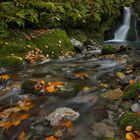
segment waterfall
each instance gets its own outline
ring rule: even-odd
[[[119,43],[123,43],[123,44],[127,42],[140,42],[140,38],[139,34],[138,27],[140,24],[139,24],[137,19],[138,19],[137,15],[133,9],[129,7],[124,7],[123,15],[123,19],[122,23],[119,27],[115,32],[114,34],[114,38],[110,40],[105,41],[105,43],[114,43],[112,42],[116,43],[114,42]]]
[[[127,7],[125,7],[124,10],[123,24],[117,29],[114,36],[114,40],[126,40],[128,31],[129,31],[131,19],[131,10],[132,12],[131,8]]]

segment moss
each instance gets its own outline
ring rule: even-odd
[[[21,67],[19,66],[23,65],[23,59],[21,57],[15,56],[5,56],[7,57],[2,56],[1,58],[0,56],[0,67],[9,68],[13,67],[11,68],[17,67]]]
[[[50,30],[43,33],[36,38],[34,38],[28,41],[27,44],[33,47],[33,48],[35,47],[40,48],[43,52],[45,54],[49,54],[50,57],[56,58],[62,54],[62,52],[65,53],[72,52],[74,49],[65,31],[64,30],[56,29],[54,30]]]
[[[132,85],[127,86],[124,90],[124,93],[123,98],[128,100],[131,99],[135,99],[136,97],[135,91],[135,87]]]
[[[119,123],[119,127],[124,130],[126,127],[126,126],[130,125],[133,126],[134,130],[140,130],[140,117],[134,113],[130,112],[128,112],[124,114],[123,115],[120,119]]]
[[[123,99],[127,99],[128,100],[132,99],[136,99],[138,96],[140,92],[140,83],[138,82],[137,81],[134,85],[130,85],[125,88],[124,91]]]
[[[22,93],[27,94],[32,93],[36,93],[37,92],[34,88],[34,87],[36,83],[35,81],[30,80],[27,80],[23,81],[23,82],[21,86],[22,92]]]
[[[104,46],[102,49],[102,53],[105,54],[113,54],[117,51],[116,50],[113,46]]]

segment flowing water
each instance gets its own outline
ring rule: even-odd
[[[49,112],[54,110],[59,107],[69,107],[80,113],[80,116],[78,120],[74,122],[74,126],[73,131],[70,135],[64,137],[64,140],[97,140],[98,137],[102,137],[100,129],[105,129],[115,131],[116,125],[116,119],[119,113],[116,110],[115,113],[106,106],[108,106],[108,102],[100,96],[104,92],[109,88],[116,88],[111,86],[117,86],[117,82],[114,77],[115,77],[115,72],[123,68],[123,66],[118,64],[116,61],[104,60],[101,61],[93,59],[86,60],[75,58],[74,59],[56,60],[51,60],[45,63],[34,66],[29,66],[19,71],[7,73],[14,79],[8,86],[11,86],[13,84],[18,85],[26,79],[33,79],[49,81],[61,81],[67,84],[67,89],[59,95],[41,96],[32,96],[32,99],[35,105],[35,106],[32,110],[28,112],[30,114],[30,118],[22,122],[21,125],[14,127],[8,129],[8,131],[4,131],[4,136],[5,140],[16,140],[19,134],[24,130],[27,134],[31,134],[34,136],[31,140],[44,140],[45,136],[51,134],[51,130],[45,125],[45,123],[41,124],[37,124],[37,126],[32,126],[33,122],[35,122],[45,114]],[[2,109],[8,107],[12,104],[14,104],[18,101],[24,98],[25,94],[24,96],[17,88],[10,88],[6,90],[1,89],[0,107],[2,111]],[[83,72],[90,76],[86,79],[77,79],[73,78],[73,74],[79,72]],[[108,85],[108,87],[101,86],[103,83]],[[84,90],[84,87],[88,87],[90,90]],[[100,138],[100,140],[104,140],[104,138]],[[101,128],[103,123],[104,128]]]

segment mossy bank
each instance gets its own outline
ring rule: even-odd
[[[25,55],[30,51],[34,50],[35,48],[39,48],[43,53],[45,56],[47,53],[50,58],[57,58],[62,55],[73,52],[74,50],[74,49],[65,31],[60,29],[54,29],[52,30],[38,30],[32,31],[29,35],[26,30],[26,32],[16,31],[12,31],[10,36],[6,39],[0,41],[0,67],[18,67],[22,65],[25,59]]]

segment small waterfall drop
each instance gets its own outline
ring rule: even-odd
[[[114,40],[126,40],[128,31],[129,31],[131,19],[131,8],[127,7],[125,7],[124,9],[124,13],[123,17],[124,15],[123,21],[123,25],[120,26],[116,31],[114,37],[115,35]]]
[[[130,7],[124,7],[123,15],[123,19],[122,23],[117,29],[114,34],[114,38],[110,40],[105,41],[105,43],[114,44],[116,43],[117,44],[129,45],[130,42],[132,45],[132,43],[137,44],[135,43],[140,43],[140,33],[138,29],[138,28],[140,24],[139,22],[138,24],[138,19],[137,15],[134,10]]]

